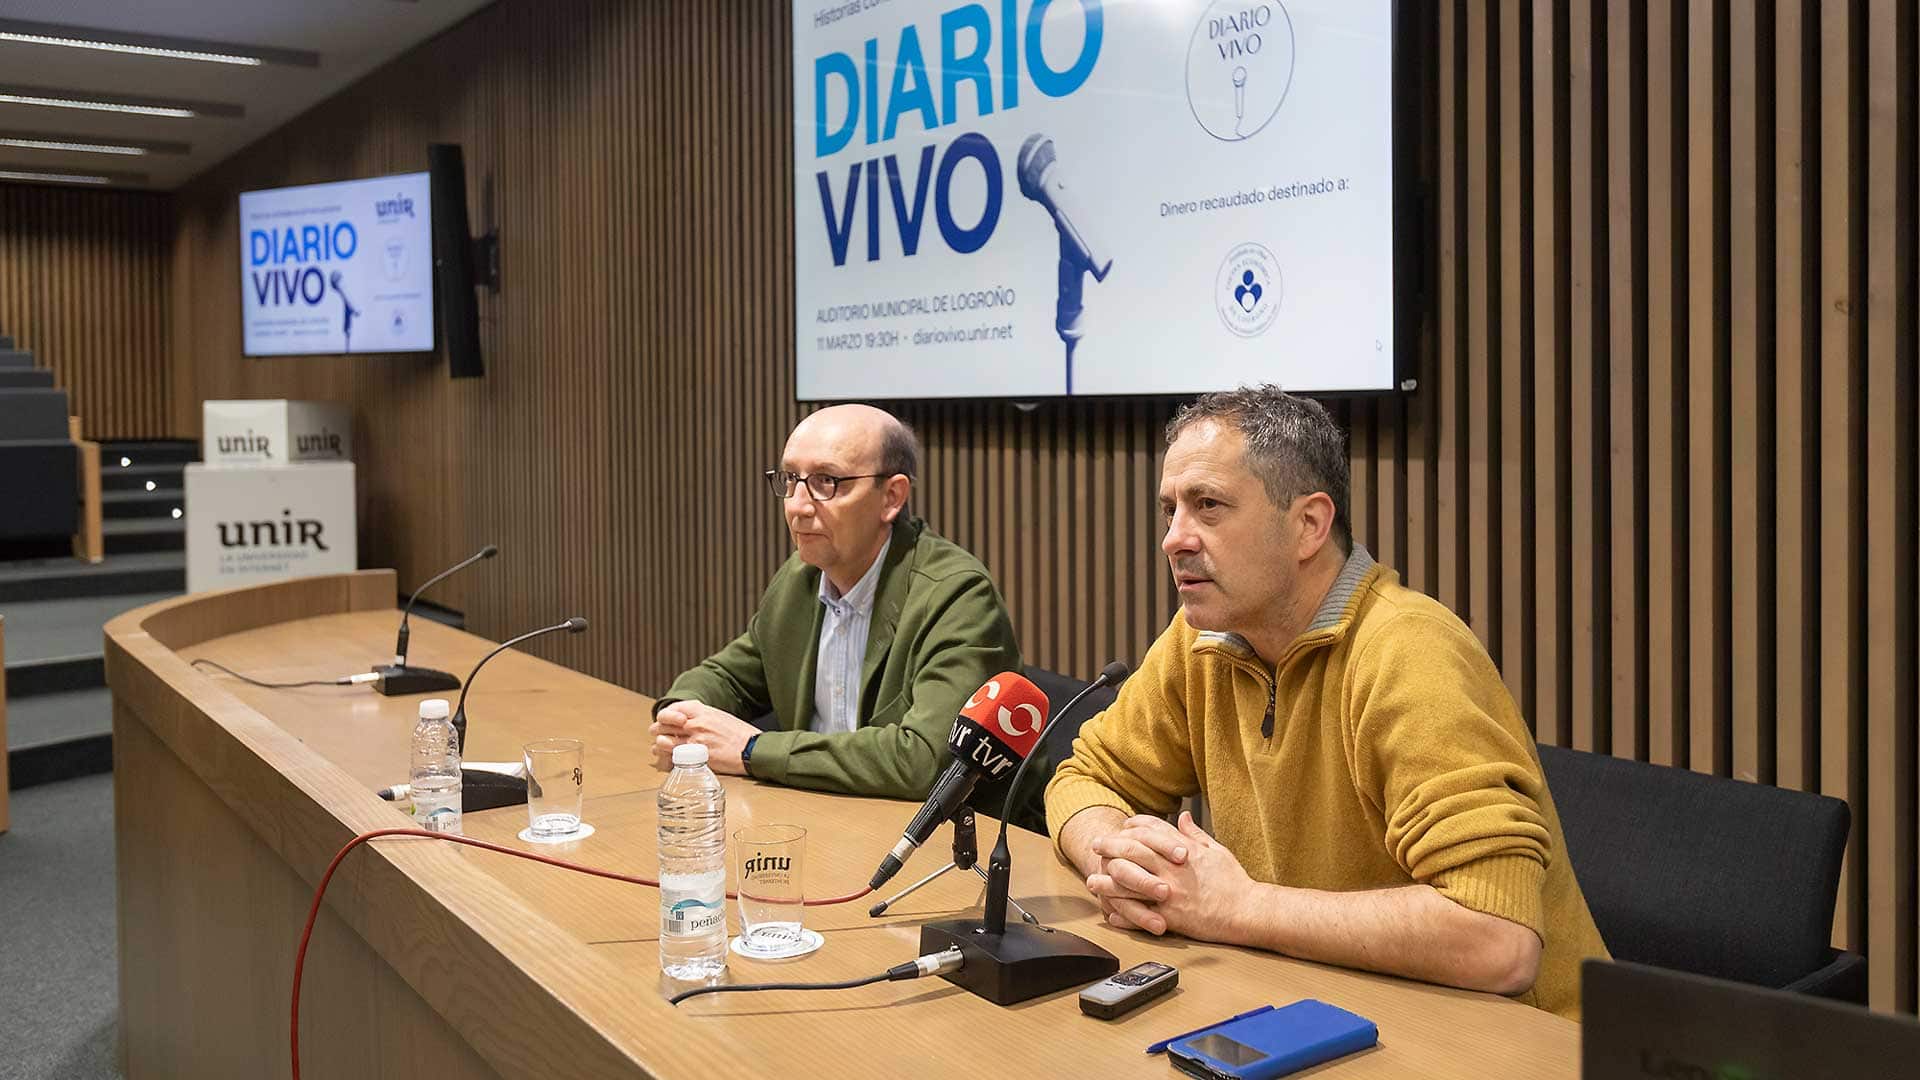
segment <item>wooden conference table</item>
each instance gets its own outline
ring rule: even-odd
[[[1578,1026],[1500,997],[1433,987],[1236,949],[1112,930],[1043,837],[1016,830],[1013,895],[1044,922],[1093,939],[1128,965],[1155,958],[1180,968],[1179,990],[1112,1023],[1081,1016],[1073,990],[1002,1009],[935,978],[841,991],[712,995],[675,1008],[664,1002],[657,960],[657,893],[459,845],[409,837],[370,842],[350,854],[328,890],[304,970],[301,1045],[304,1076],[834,1077],[1178,1075],[1147,1043],[1264,1004],[1317,996],[1377,1021],[1378,1048],[1314,1072],[1327,1077],[1574,1077],[1578,1070]],[[113,695],[122,1056],[129,1078],[288,1076],[289,997],[295,948],[315,885],[336,850],[358,832],[409,824],[375,789],[404,779],[417,698],[382,698],[365,685],[266,690],[190,667],[202,656],[270,682],[336,677],[386,661],[396,625],[394,573],[371,571],[179,598],[132,611],[107,624],[107,668]],[[492,661],[469,700],[469,760],[516,760],[523,741],[558,734],[584,739],[589,839],[562,846],[524,845],[524,806],[465,815],[465,834],[639,876],[655,876],[655,772],[645,732],[649,698],[513,651]],[[730,959],[730,979],[828,981],[861,977],[914,957],[923,920],[976,914],[984,889],[972,875],[949,874],[874,920],[863,902],[807,909],[806,923],[828,941],[815,955],[780,965]],[[917,807],[903,802],[833,797],[729,779],[728,826],[786,821],[807,826],[806,883],[810,896],[858,890]],[[464,675],[491,643],[425,620],[413,630],[410,661]],[[945,829],[895,879],[900,886],[946,861]],[[981,820],[983,855],[993,834]]]

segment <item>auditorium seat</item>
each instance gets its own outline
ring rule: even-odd
[[[80,525],[80,449],[70,436],[68,397],[66,391],[47,387],[0,387],[0,509],[0,542],[13,543],[70,539]]]
[[[0,389],[17,388],[52,388],[54,384],[54,376],[50,370],[28,367],[0,368]]]
[[[1863,1004],[1866,991],[1865,958],[1829,945],[1840,869],[1851,816],[1847,803],[1834,798],[1541,744],[1540,758],[1564,830],[1569,857],[1601,935],[1613,958]]]

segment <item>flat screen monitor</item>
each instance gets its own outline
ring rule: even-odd
[[[1402,249],[1405,190],[1394,122],[1408,81],[1398,75],[1394,0],[994,0],[793,0],[794,263],[797,397],[807,399],[1181,395],[1266,381],[1309,393],[1395,389],[1397,355],[1413,338],[1407,320],[1413,266]]]
[[[245,192],[240,197],[244,355],[251,357],[369,353],[432,352],[436,347],[429,173],[420,172],[349,181]]]

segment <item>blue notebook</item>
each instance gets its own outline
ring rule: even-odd
[[[1377,1025],[1363,1017],[1312,998],[1277,1009],[1240,1018],[1172,1042],[1166,1049],[1176,1068],[1205,1080],[1269,1080],[1374,1046],[1378,1038]]]

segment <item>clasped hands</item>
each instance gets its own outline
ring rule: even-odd
[[[653,759],[655,767],[662,770],[670,769],[673,747],[686,743],[705,745],[709,754],[709,766],[715,773],[737,775],[746,774],[740,758],[748,740],[759,733],[759,729],[729,713],[693,700],[681,700],[662,707],[655,716],[648,733],[654,738]]]
[[[1256,887],[1233,853],[1203,831],[1184,810],[1175,825],[1155,816],[1138,815],[1125,819],[1118,828],[1092,838],[1090,850],[1098,859],[1098,868],[1085,879],[1089,891],[1096,897],[1109,924],[1122,929],[1137,928],[1158,936],[1171,931],[1199,940],[1231,943],[1240,937],[1239,920]]]

